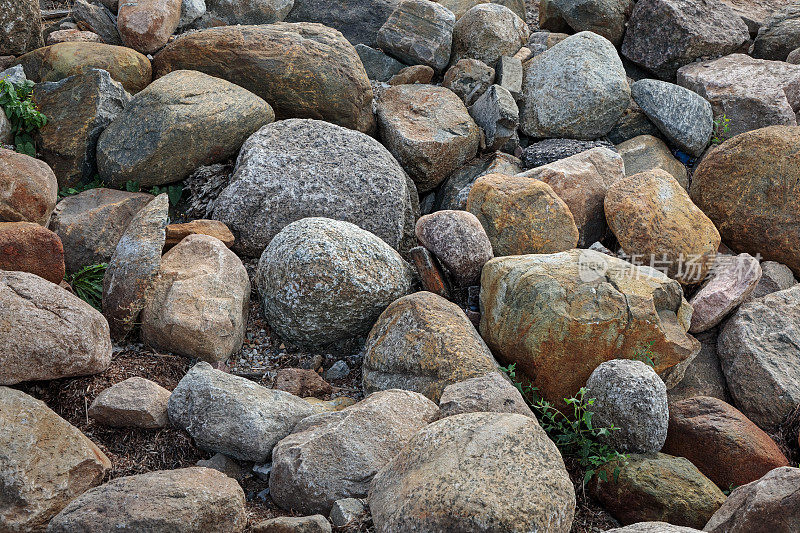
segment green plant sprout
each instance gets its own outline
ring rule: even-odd
[[[33,97],[33,89],[34,83],[28,80],[14,83],[4,79],[0,81],[0,106],[4,111],[11,125],[15,148],[20,153],[35,157],[36,151],[32,134],[47,123],[47,117],[37,110]]]

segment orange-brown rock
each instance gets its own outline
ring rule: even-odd
[[[28,222],[0,222],[0,270],[22,271],[31,273],[57,284],[61,282],[65,272],[63,247],[60,239],[55,233],[37,224]]]
[[[218,27],[187,34],[171,43],[154,58],[155,77],[160,77],[174,70],[196,70],[235,83],[261,97],[272,106],[278,119],[293,118],[310,118],[324,120],[363,132],[373,132],[375,123],[371,105],[373,97],[371,85],[360,59],[355,50],[338,31],[318,24],[306,23],[278,23],[266,25]]]
[[[330,395],[333,390],[332,386],[313,370],[296,368],[285,368],[278,370],[275,381],[275,389],[284,391],[299,397],[321,397]]]
[[[120,2],[118,13],[117,26],[121,37],[125,45],[139,52],[146,54],[154,53],[167,44],[170,37],[176,30],[180,19],[182,0],[129,0]]]
[[[22,65],[28,78],[35,82],[57,81],[76,74],[82,73],[94,68],[106,70],[113,79],[121,83],[129,93],[137,93],[150,83],[152,76],[150,61],[143,55],[130,48],[99,43],[79,42],[67,42],[37,49],[18,58],[15,64]]]
[[[553,190],[549,185],[541,181],[521,176],[508,176],[500,174],[490,174],[477,179],[469,193],[466,209],[475,215],[482,224],[491,243],[495,256],[556,253],[574,248],[578,244],[579,232],[569,207]]]
[[[747,484],[760,478],[774,468],[789,466],[789,462],[773,440],[736,408],[719,399],[705,396],[698,396],[670,404],[669,428],[663,452],[687,458],[722,489]]]
[[[40,160],[0,147],[0,221],[15,222],[25,221],[32,222],[46,226],[55,207],[58,195],[58,187],[56,177],[48,165]]]
[[[800,151],[800,127],[772,126],[737,135],[722,144],[705,157],[694,173],[690,191],[693,200],[717,226],[725,243],[737,252],[747,252],[754,256],[759,253],[763,259],[780,262],[790,267],[796,275],[800,275],[800,161],[796,154]]]
[[[234,236],[228,227],[220,221],[203,219],[199,219],[184,223],[169,224],[166,228],[166,232],[165,251],[171,248],[190,235],[199,234],[211,236],[220,240],[229,248],[234,244]]]
[[[713,223],[692,201],[687,192],[673,176],[659,168],[627,177],[613,184],[609,189],[604,202],[605,214],[610,228],[633,263],[655,267],[683,284],[692,284],[702,281],[713,264],[720,244],[720,235]]]

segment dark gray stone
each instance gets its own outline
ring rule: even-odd
[[[772,261],[765,261],[761,263],[762,276],[753,292],[745,301],[756,299],[778,291],[787,289],[798,283],[790,268],[783,264]]]
[[[750,55],[757,58],[786,61],[789,54],[800,46],[800,4],[794,3],[774,13],[759,30],[750,51]]]
[[[541,141],[531,144],[523,150],[522,163],[526,169],[536,168],[580,153],[595,148],[600,147],[607,148],[615,152],[618,150],[609,142],[604,140],[586,141],[554,138]]]
[[[363,64],[369,79],[384,82],[386,82],[407,66],[381,51],[360,43],[354,46]]]
[[[398,5],[399,0],[294,0],[294,6],[285,20],[289,22],[313,22],[320,23],[338,30],[354,45],[360,43],[374,48],[378,46],[377,41],[378,31]]]
[[[474,59],[462,59],[448,69],[444,76],[442,86],[446,87],[458,95],[467,106],[472,105],[479,97],[483,95],[495,79],[495,70],[481,61]]]
[[[44,46],[42,35],[42,22],[39,0],[0,0],[0,28],[4,37],[0,41],[0,55],[21,55],[40,47]]]
[[[474,182],[480,177],[487,174],[498,173],[509,175],[514,175],[522,171],[522,162],[514,156],[502,153],[495,153],[483,159],[476,159],[463,166],[451,174],[443,183],[438,191],[434,210],[466,210],[467,198]]]
[[[519,110],[511,93],[499,85],[492,85],[468,110],[477,125],[483,129],[486,149],[492,151],[499,150],[515,133],[519,124]]]
[[[72,15],[76,22],[82,23],[91,31],[99,35],[102,41],[107,44],[122,46],[123,43],[117,28],[117,19],[116,15],[103,5],[99,5],[85,0],[75,0],[72,11]]]
[[[234,25],[238,24],[251,25],[269,24],[282,21],[287,17],[294,4],[294,0],[206,0],[206,7],[208,15],[215,25]]]
[[[378,32],[378,45],[383,50],[409,65],[421,64],[429,66],[438,72],[444,70],[449,62],[453,35],[453,30],[456,20],[452,12],[439,4],[428,0],[401,0],[397,7]]]
[[[560,16],[575,32],[586,31],[592,31],[606,38],[616,46],[621,44],[625,30],[625,25],[634,5],[634,0],[550,0],[550,4],[555,8]]]

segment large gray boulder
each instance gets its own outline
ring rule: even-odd
[[[800,5],[792,3],[779,10],[775,11],[764,23],[759,30],[750,52],[753,57],[774,60],[785,61],[790,52],[800,47]]]
[[[625,25],[634,5],[634,0],[549,0],[550,8],[554,10],[560,18],[576,32],[591,31],[604,37],[617,46],[621,44],[625,30]]]
[[[310,514],[321,513],[328,516],[335,501],[344,498],[365,498],[374,474],[400,452],[416,433],[438,417],[438,408],[432,401],[417,393],[399,390],[375,392],[364,400],[342,410],[314,415],[302,420],[291,434],[279,442],[273,450],[270,494],[273,500],[284,509]]]
[[[348,221],[378,236],[394,249],[407,250],[414,246],[413,230],[418,213],[418,197],[414,186],[393,156],[378,142],[365,134],[318,120],[289,119],[267,125],[250,137],[242,147],[231,182],[216,199],[213,218],[224,222],[236,236],[234,250],[246,257],[258,257],[277,233],[287,225],[303,218],[316,216]]]
[[[264,251],[258,265],[257,284],[266,319],[275,332],[284,339],[304,346],[317,347],[366,334],[386,307],[398,298],[411,292],[412,271],[398,253],[375,235],[348,222],[322,218],[306,218],[286,226],[270,243]]]
[[[377,35],[379,30],[399,4],[399,0],[294,0],[294,6],[287,17],[287,22],[316,22],[339,30],[352,45],[363,44],[372,47],[377,47]]]
[[[269,461],[274,446],[292,431],[297,422],[313,413],[313,409],[309,403],[284,391],[268,389],[249,380],[214,369],[207,362],[199,362],[179,382],[169,399],[168,408],[169,419],[173,425],[188,432],[200,448],[213,452],[219,452],[237,459],[261,464]]]
[[[538,531],[554,533],[567,533],[571,528],[575,507],[575,492],[560,454],[535,419],[518,414],[504,413],[467,413],[444,418],[422,429],[401,452],[379,471],[372,483],[368,500],[377,533],[405,531],[460,531],[481,532],[502,531]]]
[[[621,117],[630,102],[630,90],[622,63],[613,45],[606,39],[592,32],[582,32],[565,39],[545,52],[526,63],[523,90],[523,104],[520,115],[520,127],[525,134],[534,137],[564,137],[591,141],[608,133]]]
[[[436,71],[442,71],[447,65],[450,59],[454,25],[456,20],[452,12],[439,4],[428,0],[401,0],[398,6],[378,32],[378,46],[387,53],[409,65],[428,65]]]

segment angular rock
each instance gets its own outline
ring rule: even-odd
[[[100,42],[112,45],[123,45],[122,39],[117,28],[117,9],[112,13],[107,7],[99,3],[95,3],[84,0],[76,0],[72,8],[72,16],[81,27],[95,33],[100,38]],[[48,39],[54,37],[52,33]],[[48,44],[54,44],[49,41]]]
[[[405,68],[404,64],[389,56],[381,51],[363,44],[356,44],[355,49],[358,54],[365,69],[369,79],[383,82],[387,82],[391,78]]]
[[[197,219],[190,222],[170,224],[165,229],[166,233],[165,248],[170,249],[179,243],[184,239],[192,235],[205,235],[213,237],[219,240],[229,248],[233,246],[234,240],[233,235],[227,227],[221,222],[214,220]]]
[[[246,89],[267,101],[274,110],[278,119],[295,118],[311,118],[329,121],[338,125],[364,132],[374,131],[375,121],[371,107],[373,95],[371,86],[357,53],[338,31],[317,24],[297,23],[278,23],[267,25],[218,27],[191,33],[171,43],[154,58],[155,77],[159,77],[175,70],[194,70],[229,81]]]
[[[760,264],[762,275],[753,291],[744,301],[747,301],[764,296],[771,293],[790,288],[797,283],[791,270],[785,265],[771,261],[765,261]]]
[[[739,15],[746,24],[752,37],[756,36],[759,30],[769,18],[783,7],[792,3],[792,0],[721,0],[726,4],[738,15]]]
[[[444,418],[422,429],[401,452],[376,474],[370,490],[369,504],[376,530],[381,533],[393,531],[545,531],[557,533],[567,533],[571,527],[575,506],[574,490],[557,449],[533,418],[512,413],[467,413]]]
[[[413,248],[408,252],[409,260],[416,270],[423,290],[434,293],[447,299],[451,297],[448,285],[444,278],[444,274],[438,260],[429,250],[422,246]]]
[[[432,190],[444,180],[447,176],[474,156],[477,151],[480,139],[480,130],[457,95],[445,88],[431,85],[401,85],[392,87],[381,94],[377,110],[380,135],[385,145],[410,175],[421,193]]]
[[[330,395],[333,390],[332,386],[327,382],[316,372],[312,370],[293,368],[285,368],[278,370],[275,381],[275,389],[282,390],[299,397],[317,397]]]
[[[736,52],[750,38],[747,26],[733,10],[723,3],[710,0],[645,0],[636,3],[629,20],[621,51],[626,58],[656,74],[661,79],[672,80],[679,68],[701,58],[723,56]]]
[[[792,3],[772,13],[759,30],[751,48],[750,53],[753,57],[774,60],[785,61],[790,53],[800,46],[800,7],[796,3]]]
[[[51,167],[56,175],[60,188],[75,186],[83,181],[89,181],[97,174],[96,161],[97,141],[103,131],[128,104],[130,97],[121,84],[113,80],[106,70],[90,69],[84,73],[71,76],[57,82],[39,83],[34,88],[34,98],[40,110],[48,119],[48,123],[38,131],[37,138],[42,157]],[[78,107],[74,102],[81,102]]]
[[[678,85],[657,80],[648,80],[636,81],[631,87],[631,96],[647,116],[671,142],[691,155],[698,156],[702,154],[709,142],[714,128],[712,109],[710,103],[696,93]]]
[[[56,284],[60,283],[64,277],[64,252],[62,242],[55,233],[37,224],[29,222],[0,222],[0,270],[29,272]]]
[[[461,286],[475,285],[479,283],[481,270],[485,262],[493,258],[492,245],[478,219],[471,213],[464,211],[453,211],[443,210],[422,217],[417,221],[416,235],[420,242],[437,257]]]
[[[141,311],[147,304],[153,293],[155,280],[159,272],[168,216],[168,199],[165,192],[154,199],[134,215],[119,241],[109,262],[104,276],[102,302],[103,313],[108,320],[112,335],[116,338],[123,338],[133,329]]]
[[[397,388],[416,391],[437,402],[447,385],[496,371],[496,362],[478,333],[459,307],[439,296],[423,291],[400,298],[389,306],[381,315],[367,337],[363,367],[363,385],[366,392]]]
[[[487,3],[487,0],[436,0],[454,13],[456,19],[460,19],[468,10],[480,4]],[[524,20],[526,15],[526,8],[524,0],[492,0],[491,3],[501,5],[507,7],[518,16]]]
[[[243,25],[264,25],[284,21],[294,5],[294,0],[206,0],[207,13],[213,26]]]
[[[586,382],[592,370],[605,361],[622,358],[633,359],[645,347],[651,348],[656,372],[661,372],[697,354],[700,344],[687,334],[692,309],[683,298],[680,285],[656,270],[634,266],[624,261],[590,250],[573,250],[556,254],[494,258],[483,267],[481,289],[481,334],[494,354],[504,363],[516,363],[517,372],[538,387],[541,395],[550,402],[559,402],[574,395]]]
[[[523,151],[522,160],[524,167],[529,169],[540,167],[595,148],[607,148],[612,151],[617,151],[612,144],[604,140],[584,141],[562,138],[556,138],[552,139],[546,139],[529,145]]]
[[[589,31],[596,33],[604,37],[618,47],[622,42],[627,20],[631,13],[634,5],[634,0],[550,0],[549,2],[554,10],[566,24],[576,32]]]
[[[73,273],[85,266],[109,262],[117,245],[133,216],[153,199],[152,195],[144,193],[133,193],[104,188],[94,188],[63,199],[56,205],[49,228],[56,233],[63,243],[66,272]]]
[[[6,531],[43,531],[49,520],[73,499],[88,489],[100,484],[112,464],[99,448],[76,428],[57,415],[42,402],[20,391],[6,387],[0,387],[0,424],[4,429],[0,434],[0,483],[3,487],[3,501],[0,507],[0,521]]]
[[[657,169],[667,172],[680,183],[684,189],[688,189],[689,184],[686,167],[673,156],[668,146],[660,139],[651,135],[640,135],[619,144],[615,147],[624,161],[625,177]]]
[[[337,527],[343,527],[347,525],[363,518],[367,511],[367,509],[360,499],[350,498],[344,498],[334,502],[330,515],[331,522]]]
[[[207,13],[207,8],[205,0],[183,0],[181,6],[181,14],[178,26],[179,30],[185,28]]]
[[[483,129],[486,148],[491,151],[495,151],[503,147],[516,133],[519,122],[519,109],[511,94],[505,89],[498,85],[492,85],[468,110],[477,125]]]
[[[449,89],[458,95],[467,106],[472,105],[490,87],[494,80],[495,76],[495,70],[482,61],[475,59],[461,59],[447,70],[442,81],[442,86]]]
[[[496,412],[515,413],[530,417],[535,416],[526,403],[519,390],[499,372],[494,372],[449,385],[444,390],[439,401],[440,413],[441,418],[464,413],[477,412]]]
[[[690,329],[690,333],[698,333],[710,329],[718,324],[753,292],[761,276],[761,268],[757,260],[748,254],[741,254],[737,256],[718,255],[711,273],[711,279],[688,301],[693,308],[692,323]]]
[[[527,41],[530,35],[530,31],[524,20],[507,7],[494,3],[481,3],[469,9],[454,25],[453,34],[452,54],[450,60],[451,64],[455,64],[462,59],[467,58],[477,59],[489,65],[494,65],[504,56],[513,56]]]
[[[252,529],[253,533],[330,533],[332,529],[330,524],[322,514],[302,517],[280,517],[271,519],[255,524]]]
[[[377,41],[377,33],[382,26],[398,6],[399,0],[349,0],[345,2],[330,2],[330,0],[294,0],[294,6],[287,17],[287,22],[316,22],[340,31],[352,45],[363,44],[374,48],[378,46]]]
[[[710,396],[729,403],[732,402],[717,352],[717,345],[718,329],[711,330],[694,335],[701,344],[701,351],[686,365],[684,376],[678,384],[667,391],[671,403],[697,396]]]
[[[514,57],[502,56],[495,67],[496,75],[496,83],[509,91],[515,100],[520,99],[522,95],[523,77],[523,70],[522,63],[518,58]]]
[[[241,348],[244,338],[250,300],[250,281],[241,260],[218,239],[207,235],[189,235],[162,257],[152,294],[148,297],[141,315],[142,340],[148,345],[157,349],[210,362],[224,361]]]
[[[15,222],[31,222],[46,226],[55,207],[58,196],[58,186],[56,178],[53,172],[47,164],[32,157],[0,147],[0,221]]]
[[[639,136],[644,135],[658,137],[662,136],[657,127],[649,120],[641,108],[635,102],[632,97],[628,107],[624,112],[620,119],[608,133],[605,138],[612,143],[619,144]]]
[[[121,2],[118,11],[117,26],[124,45],[144,54],[153,54],[166,45],[170,37],[177,28],[180,19],[182,0],[138,0],[134,2]]]
[[[199,362],[180,381],[169,399],[168,412],[172,424],[188,432],[200,448],[225,454],[240,460],[262,464],[269,461],[274,446],[282,439],[288,435],[300,420],[312,414],[312,408],[309,403],[288,393],[265,388],[249,380],[213,369],[207,362]]]
[[[800,127],[772,126],[738,135],[722,144],[704,158],[694,173],[690,191],[693,200],[716,225],[725,243],[738,252],[746,252],[752,255],[760,254],[761,258],[786,264],[796,273],[800,273],[800,183],[796,178],[800,170],[800,161],[791,155],[800,149]]]
[[[41,10],[38,0],[1,0],[0,5],[0,26],[3,30],[4,35],[0,45],[0,55],[20,55],[43,46],[42,33]]]
[[[270,495],[280,507],[306,514],[318,513],[329,514],[335,501],[344,498],[366,498],[374,474],[399,453],[417,432],[438,417],[438,409],[435,404],[420,394],[398,390],[388,390],[371,394],[363,401],[339,411],[314,415],[301,421],[290,435],[279,442],[273,451],[273,469],[270,478]]]
[[[621,61],[614,46],[604,38],[592,32],[581,32],[564,40],[526,64],[521,117],[521,130],[530,137],[565,137],[586,140],[596,139],[608,133],[621,117],[630,102],[630,90]]]
[[[413,66],[405,67],[389,79],[388,83],[390,86],[410,84],[429,84],[431,81],[435,73],[433,69],[426,65],[415,65]]]
[[[262,255],[258,266],[257,283],[264,310],[264,315],[274,332],[286,340],[306,346],[323,346],[337,341],[356,337],[367,333],[383,310],[395,300],[411,291],[412,273],[398,253],[374,235],[350,223],[323,218],[306,218],[286,226],[270,243]]]
[[[138,377],[131,377],[104,390],[95,398],[88,410],[88,415],[101,425],[116,427],[161,428],[167,426],[168,422],[167,406],[171,392],[152,381]]]
[[[667,172],[657,169],[630,176],[610,186],[604,202],[605,213],[609,226],[632,261],[657,268],[683,284],[694,284],[702,281],[713,264],[720,244],[720,235],[713,223],[692,201],[684,188]]]
[[[514,175],[522,170],[522,164],[518,158],[498,152],[482,159],[475,159],[449,175],[439,188],[436,199],[435,210],[466,210],[467,198],[474,183],[479,177],[489,174],[497,173],[505,175]]]
[[[549,185],[541,181],[519,176],[506,176],[499,174],[490,174],[477,179],[469,194],[466,208],[478,218],[491,242],[495,256],[554,253],[574,248],[578,241],[579,233],[572,215],[566,203],[560,199]]]
[[[71,42],[57,44],[38,49],[18,58],[16,64],[22,65],[27,76],[34,82],[53,82],[94,69],[106,70],[114,80],[122,84],[126,91],[133,94],[143,89],[150,83],[152,76],[150,61],[143,55],[130,48],[99,43],[78,43]]]
[[[796,286],[743,304],[726,323],[719,337],[718,352],[734,404],[753,422],[766,431],[774,431],[800,403],[800,351],[795,340],[800,334],[800,287]]]
[[[429,66],[437,71],[443,71],[449,62],[455,17],[449,10],[437,3],[427,0],[400,0],[397,7],[377,33],[377,43],[380,48],[408,65],[421,64]]]
[[[199,467],[190,467],[173,470],[164,470],[117,478],[86,492],[74,500],[53,519],[48,528],[48,533],[65,533],[79,531],[107,532],[143,529],[154,533],[187,533],[195,531],[205,531],[211,533],[231,532],[236,533],[243,531],[247,522],[244,493],[236,481],[216,470]]]

